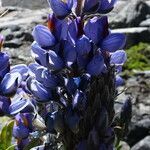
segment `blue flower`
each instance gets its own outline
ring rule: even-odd
[[[0,52],[0,82],[2,80],[6,73],[8,73],[10,70],[10,66],[9,57],[6,53]]]
[[[110,64],[115,64],[117,66],[121,65],[122,66],[125,62],[127,59],[126,52],[123,50],[119,50],[113,53],[112,54],[110,58]]]
[[[118,87],[124,85],[125,81],[124,83],[123,77],[122,79],[118,74],[116,77],[115,83],[116,87]]]
[[[84,35],[82,36],[77,40],[76,44],[76,48],[77,54],[83,56],[83,55],[87,55],[91,50],[92,47],[90,42],[89,38],[88,38]]]
[[[59,18],[64,18],[70,14],[71,12],[71,10],[73,6],[73,0],[48,0],[49,3],[51,8],[56,16]]]
[[[11,100],[9,98],[2,96],[0,96],[0,116],[7,115],[9,115],[10,114],[9,107],[11,103]]]
[[[90,13],[91,12],[95,12],[98,8],[100,4],[100,0],[91,0],[93,1],[89,0],[85,0],[84,5],[83,11],[86,12]]]
[[[1,82],[0,87],[0,91],[1,91],[3,95],[7,96],[11,96],[15,94],[17,90],[17,89],[21,84],[22,79],[21,74],[17,72],[12,72],[14,73],[8,73],[6,74]]]
[[[13,101],[9,108],[11,116],[12,115],[14,115],[20,113],[30,113],[34,112],[35,108],[31,101],[26,99],[20,98],[22,99],[18,99],[14,101]]]
[[[69,42],[70,44],[75,45],[77,38],[78,33],[77,20],[76,19],[72,19],[72,21],[70,18],[66,18],[63,23],[62,25],[61,36],[61,40],[64,40]]]
[[[90,19],[86,22],[85,21],[84,29],[85,35],[92,40],[93,43],[97,44],[102,41],[103,38],[106,37],[107,33],[108,35],[108,23],[107,18],[108,17],[104,16],[100,18],[98,17],[94,17]]]
[[[42,84],[34,79],[30,78],[27,80],[27,86],[29,90],[30,90],[34,97],[35,96],[37,98],[36,101],[42,103],[48,102],[52,99],[52,95],[51,90],[47,88]]]
[[[72,64],[76,61],[77,55],[75,47],[68,42],[66,41],[64,45],[64,56],[65,62],[67,66],[67,67],[71,67]]]
[[[98,12],[103,14],[104,13],[108,13],[113,9],[115,4],[117,0],[101,0],[100,3],[99,7],[97,11]]]
[[[18,139],[24,139],[28,137],[29,135],[29,130],[25,125],[24,126],[22,122],[18,122],[17,124],[19,125],[15,125],[13,129],[13,136]]]
[[[111,52],[115,52],[117,50],[121,49],[125,46],[126,38],[124,34],[118,33],[112,33],[110,34],[102,41],[101,45],[101,49],[104,50]]]
[[[102,55],[100,54],[98,54],[94,56],[87,66],[87,73],[89,73],[91,75],[100,75],[102,72],[104,68],[104,59]]]
[[[24,81],[25,80],[26,80],[29,75],[29,70],[27,66],[28,65],[22,64],[18,64],[20,65],[16,65],[11,68],[10,73],[16,72],[20,73]]]
[[[42,25],[39,25],[35,26],[35,27],[32,33],[32,34],[34,38],[34,39],[40,46],[46,48],[44,47],[48,48],[46,47],[50,47],[56,44],[54,43],[56,42],[55,39],[55,37],[53,36],[51,32],[46,26]]]

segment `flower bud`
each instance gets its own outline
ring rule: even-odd
[[[71,13],[71,10],[73,6],[73,0],[48,0],[49,3],[51,8],[56,16],[61,19],[66,17],[67,16]]]
[[[115,52],[117,50],[121,49],[125,46],[126,38],[124,34],[118,33],[112,33],[110,34],[105,38],[101,44],[101,49],[104,50],[111,52]]]
[[[34,38],[34,39],[41,47],[45,48],[53,46],[55,43],[55,38],[52,34],[51,32],[46,26],[42,25],[37,25],[33,30],[32,34]]]
[[[21,74],[17,72],[12,72],[14,73],[7,73],[4,77],[0,85],[0,91],[1,91],[3,95],[7,96],[11,96],[15,94],[17,90],[17,89],[20,85],[22,80]]]

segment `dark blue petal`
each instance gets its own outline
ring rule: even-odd
[[[75,113],[74,113],[70,110],[68,110],[67,114],[65,116],[65,121],[68,126],[72,132],[77,133],[79,130],[79,123],[80,119],[78,115]]]
[[[0,81],[1,81],[5,74],[9,72],[10,68],[9,57],[6,53],[0,52]]]
[[[20,86],[22,79],[21,74],[17,72],[13,72],[15,73],[7,73],[4,77],[0,85],[0,89],[3,95],[11,96],[11,95],[15,94],[15,91],[16,93],[18,87]]]
[[[104,66],[104,60],[102,55],[100,54],[96,55],[95,55],[92,60],[91,60],[87,66],[87,72],[91,75],[100,75],[103,70]]]
[[[108,29],[108,25],[107,18],[108,17],[104,16],[100,18],[96,17],[92,17],[94,18],[88,20],[85,24],[84,29],[85,35],[89,38],[96,44],[97,44],[102,41],[102,39],[107,35]]]
[[[77,91],[73,99],[72,105],[74,109],[81,111],[84,111],[86,109],[87,103],[87,98],[85,94],[81,91]]]
[[[124,34],[118,33],[111,33],[113,34],[109,34],[103,41],[101,45],[101,49],[104,50],[111,52],[115,52],[117,50],[121,49],[125,46],[126,38]]]
[[[88,74],[83,74],[80,79],[79,88],[79,90],[83,91],[87,90],[87,88],[90,82],[91,78],[92,77]]]
[[[27,82],[27,86],[28,88],[31,92],[37,99],[37,101],[42,103],[49,102],[51,100],[52,96],[52,95],[51,91],[47,89],[47,88],[43,86],[44,85],[39,82],[33,79],[31,79],[29,78]]]
[[[34,29],[32,33],[33,36],[35,41],[42,47],[49,47],[54,45],[55,43],[55,38],[47,27],[43,25],[37,25]]]
[[[9,107],[11,103],[11,100],[10,99],[6,97],[0,96],[0,116],[6,115],[10,114]]]
[[[77,55],[76,52],[75,47],[68,42],[66,42],[64,46],[64,55],[65,61],[67,66],[70,67],[76,60]]]
[[[84,35],[78,39],[76,43],[76,50],[79,56],[80,55],[86,55],[90,52],[91,48],[91,44],[89,39]]]
[[[38,44],[39,43],[33,42],[31,46],[32,50],[31,52],[32,56],[38,64],[45,66],[47,66],[47,60],[46,59],[47,55],[47,51],[41,48]]]
[[[49,3],[51,8],[56,16],[60,18],[64,18],[65,17],[71,13],[71,10],[73,6],[73,0],[61,1],[63,0],[48,0]]]
[[[12,67],[10,72],[12,73],[15,72],[19,72],[21,75],[24,81],[28,76],[29,74],[29,70],[27,66],[28,65],[22,64],[18,64],[20,65],[16,65]]]
[[[55,15],[53,14],[49,14],[48,17],[48,27],[52,33],[59,42],[60,38],[60,37],[62,29],[62,25],[64,21],[65,20],[61,20],[57,19]]]
[[[22,123],[18,123],[20,124],[14,126],[13,131],[13,136],[18,139],[23,139],[28,137],[29,135],[29,129],[25,127]]]
[[[73,78],[69,78],[71,79],[66,79],[65,81],[65,85],[67,89],[67,91],[70,93],[68,94],[72,94],[71,95],[75,93],[77,89],[77,87],[76,83],[75,83]]]
[[[21,99],[17,100],[13,102],[12,103],[9,108],[11,115],[14,115],[20,112],[34,112],[34,108],[35,109],[33,104],[28,100],[24,99]]]
[[[35,73],[35,74],[37,81],[38,81],[44,85],[45,87],[50,88],[55,88],[57,86],[59,79],[58,80],[57,76],[53,75],[50,71],[43,67],[39,67],[39,69],[38,67]]]
[[[62,59],[53,51],[50,50],[48,53],[49,57],[48,60],[49,58],[47,67],[50,69],[56,71],[54,70],[59,70],[63,69],[64,65],[64,63]]]
[[[85,0],[83,11],[86,12],[90,13],[88,12],[94,12],[98,9],[100,1],[98,0],[91,0],[93,1],[89,0]]]
[[[121,65],[123,65],[127,59],[126,52],[123,50],[119,50],[115,52],[111,55],[110,62],[110,64]]]
[[[125,82],[124,82],[123,78],[119,77],[121,76],[116,76],[116,78],[115,83],[116,87],[124,85]]]
[[[24,149],[25,146],[29,144],[29,142],[30,142],[28,138],[24,139],[19,140],[21,139],[19,139],[17,144],[17,148],[19,148],[16,150],[20,150]]]
[[[113,9],[115,4],[117,0],[101,0],[101,2],[98,10],[97,11],[97,12],[102,13],[108,13]]]
[[[69,42],[70,44],[75,45],[76,39],[77,41],[77,36],[78,32],[77,23],[75,19],[74,20],[68,19],[67,19],[63,22],[62,26],[61,37],[62,40],[65,40]]]

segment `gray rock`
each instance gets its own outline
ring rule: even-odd
[[[48,3],[47,0],[1,0],[2,2],[2,6],[14,6],[27,8],[31,9],[35,9],[44,8],[48,7]]]
[[[148,136],[146,137],[139,142],[130,149],[132,150],[150,150],[150,136]]]
[[[145,137],[149,135],[150,129],[150,119],[146,118],[148,119],[144,119],[140,121],[136,122],[132,122],[132,123],[129,129],[130,131],[127,137],[127,141],[130,146],[132,146],[141,140]]]
[[[147,19],[141,22],[140,25],[140,26],[149,27],[150,27],[150,18],[148,19]]]
[[[20,40],[16,39],[12,39],[14,40],[4,42],[4,47],[14,48],[18,48],[19,47],[23,44]]]
[[[146,16],[150,14],[150,6],[145,2],[141,0],[132,0],[129,2],[124,2],[124,6],[121,5],[119,9],[120,10],[122,11],[118,11],[119,12],[115,14],[117,15],[112,16],[112,18],[110,20],[111,24],[113,28],[124,27],[138,27],[141,22],[146,19]],[[122,7],[122,10],[121,9]]]
[[[126,46],[127,48],[134,45],[139,44],[137,43],[142,42],[149,43],[150,39],[150,28],[148,27],[136,27],[132,28],[128,28],[116,29],[111,32],[118,33],[122,33],[126,34],[127,38],[127,44]]]

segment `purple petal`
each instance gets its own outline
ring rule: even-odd
[[[28,129],[21,123],[18,124],[20,125],[15,125],[13,129],[13,136],[18,139],[23,139],[28,137],[29,135],[29,129]]]
[[[0,52],[0,80],[3,78],[5,74],[9,72],[10,69],[9,56],[5,53]]]
[[[32,51],[31,52],[32,56],[38,64],[39,64],[46,67],[48,62],[47,61],[47,54],[48,52],[40,47],[36,42],[33,42],[32,46],[31,44]]]
[[[95,55],[91,61],[89,63],[87,67],[87,72],[91,75],[97,75],[101,74],[102,70],[103,72],[104,64],[104,60],[102,55],[100,54],[96,55]]]
[[[98,8],[100,2],[98,1],[100,0],[91,0],[93,1],[89,0],[85,0],[83,11],[84,9],[84,12],[95,12]]]
[[[63,68],[64,67],[64,63],[62,59],[53,51],[49,50],[48,55],[49,53],[49,56],[48,65],[47,65],[49,69],[55,70],[59,70]]]
[[[119,77],[121,76],[116,76],[115,84],[117,88],[118,87],[124,85],[125,82],[124,82],[123,78]]]
[[[72,104],[73,108],[79,110],[80,111],[84,111],[86,107],[87,103],[87,99],[85,94],[81,91],[77,91],[73,99],[73,103]]]
[[[65,17],[71,13],[71,10],[73,6],[73,0],[61,1],[63,0],[48,0],[49,3],[51,8],[56,16],[60,18],[64,18]]]
[[[78,39],[76,45],[76,50],[79,56],[80,55],[86,55],[90,52],[91,48],[91,44],[88,38],[84,35]]]
[[[101,0],[101,1],[98,11],[100,13],[108,13],[113,9],[115,4],[117,0]]]
[[[104,50],[111,52],[115,52],[117,50],[121,49],[125,46],[126,38],[124,34],[118,33],[111,33],[113,34],[109,34],[103,41],[101,45],[101,49]]]
[[[27,82],[27,86],[28,88],[31,92],[37,99],[37,101],[42,103],[49,102],[51,100],[52,96],[51,91],[49,90],[40,83],[37,81],[33,79],[31,79],[29,78]]]
[[[127,59],[126,52],[123,50],[119,50],[115,52],[111,55],[110,62],[110,64],[121,65],[123,65]]]
[[[70,44],[75,45],[76,39],[77,41],[77,36],[78,32],[77,23],[75,19],[74,20],[68,19],[64,21],[62,25],[61,38],[63,40],[65,40],[69,42]]]
[[[9,107],[11,103],[11,100],[10,99],[6,97],[0,96],[0,116],[1,116],[5,115],[10,114]]]
[[[4,77],[0,85],[0,88],[4,96],[5,95],[9,96],[15,94],[15,91],[16,93],[18,87],[20,86],[22,79],[21,75],[20,74],[20,73],[15,72],[13,73],[7,73]]]
[[[27,65],[23,64],[18,64],[20,65],[16,65],[12,67],[10,73],[17,72],[19,72],[22,76],[23,80],[24,80],[28,77],[29,73],[29,69],[28,69]]]
[[[9,108],[11,115],[14,115],[20,112],[26,112],[24,111],[29,112],[34,112],[34,106],[29,100],[23,99],[19,99],[19,100],[12,102],[12,103]]]
[[[55,43],[55,38],[47,27],[43,25],[37,25],[34,29],[32,33],[33,36],[35,41],[42,47],[49,47],[54,45]]]
[[[86,36],[92,40],[95,44],[98,44],[108,33],[108,26],[107,17],[105,16],[100,18],[96,17],[92,17],[94,18],[88,20],[84,27],[84,31]]]
[[[65,61],[68,67],[70,67],[76,60],[77,55],[76,52],[75,47],[68,42],[66,42],[64,46],[64,55]]]

